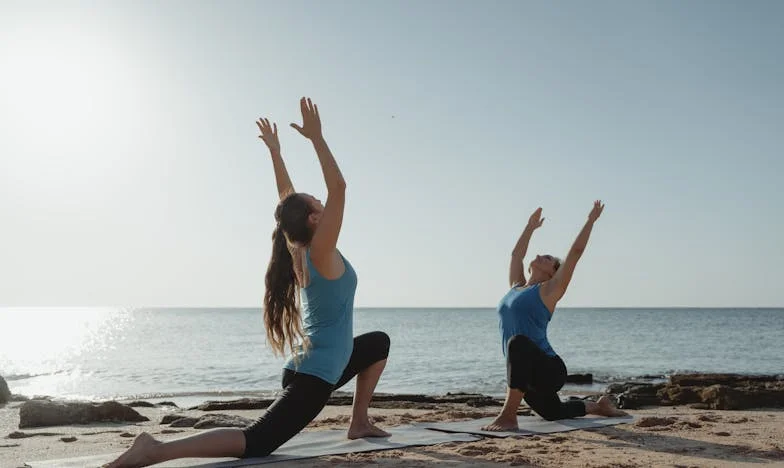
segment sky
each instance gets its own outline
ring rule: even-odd
[[[561,305],[605,307],[783,307],[784,165],[781,151],[784,126],[784,3],[775,1],[544,2],[384,1],[338,1],[3,2],[0,6],[0,298],[0,306],[162,306],[261,307],[277,197],[269,155],[253,122],[263,115],[278,123],[283,153],[296,189],[324,199],[327,193],[313,148],[287,124],[300,121],[298,99],[308,95],[319,105],[325,135],[347,181],[347,204],[339,247],[358,272],[357,307],[494,307],[506,291],[509,255],[531,212],[541,205],[546,221],[532,240],[526,262],[537,252],[565,256],[596,198],[607,204]]]

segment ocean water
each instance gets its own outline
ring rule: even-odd
[[[0,375],[5,377],[13,393],[79,399],[95,399],[228,397],[239,395],[270,395],[279,390],[283,358],[274,356],[266,346],[260,309],[94,309],[64,308],[36,309],[0,309]],[[566,363],[570,373],[593,373],[597,382],[592,388],[602,388],[606,382],[643,376],[664,376],[676,372],[723,372],[784,374],[784,309],[563,309],[557,309],[549,328],[550,341]],[[505,370],[496,315],[493,309],[356,309],[354,335],[378,329],[389,333],[392,343],[390,358],[377,392],[441,394],[460,391],[502,395],[505,388]],[[343,389],[353,390],[353,382]]]

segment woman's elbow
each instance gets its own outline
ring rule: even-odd
[[[332,182],[328,188],[329,191],[335,193],[342,192],[343,194],[346,190],[346,182],[344,178],[343,177],[339,177],[334,181]]]

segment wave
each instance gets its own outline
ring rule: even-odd
[[[143,400],[167,398],[200,397],[242,397],[257,398],[272,397],[276,395],[277,391],[241,390],[229,390],[225,391],[194,391],[172,392],[160,392],[146,393],[127,395],[116,395],[115,398],[126,400]]]
[[[1,376],[7,381],[16,381],[29,379],[44,376],[56,375],[68,372],[64,370],[59,370],[57,371],[36,373],[10,374]]]

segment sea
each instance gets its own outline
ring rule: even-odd
[[[274,355],[266,345],[261,309],[248,308],[6,308],[0,309],[0,371],[13,393],[29,396],[43,395],[78,400],[130,399],[167,400],[183,403],[235,398],[241,396],[272,396],[279,391],[283,358]],[[569,373],[593,373],[594,384],[565,386],[564,392],[598,391],[611,382],[637,379],[657,382],[676,372],[723,372],[749,374],[784,374],[784,309],[586,308],[558,308],[549,326],[549,339],[568,367]],[[376,330],[386,331],[392,343],[388,364],[376,391],[387,393],[445,394],[449,392],[473,392],[500,397],[505,391],[505,370],[496,312],[491,308],[463,309],[409,308],[356,308],[354,315],[354,335]],[[352,381],[343,390],[354,390]]]

